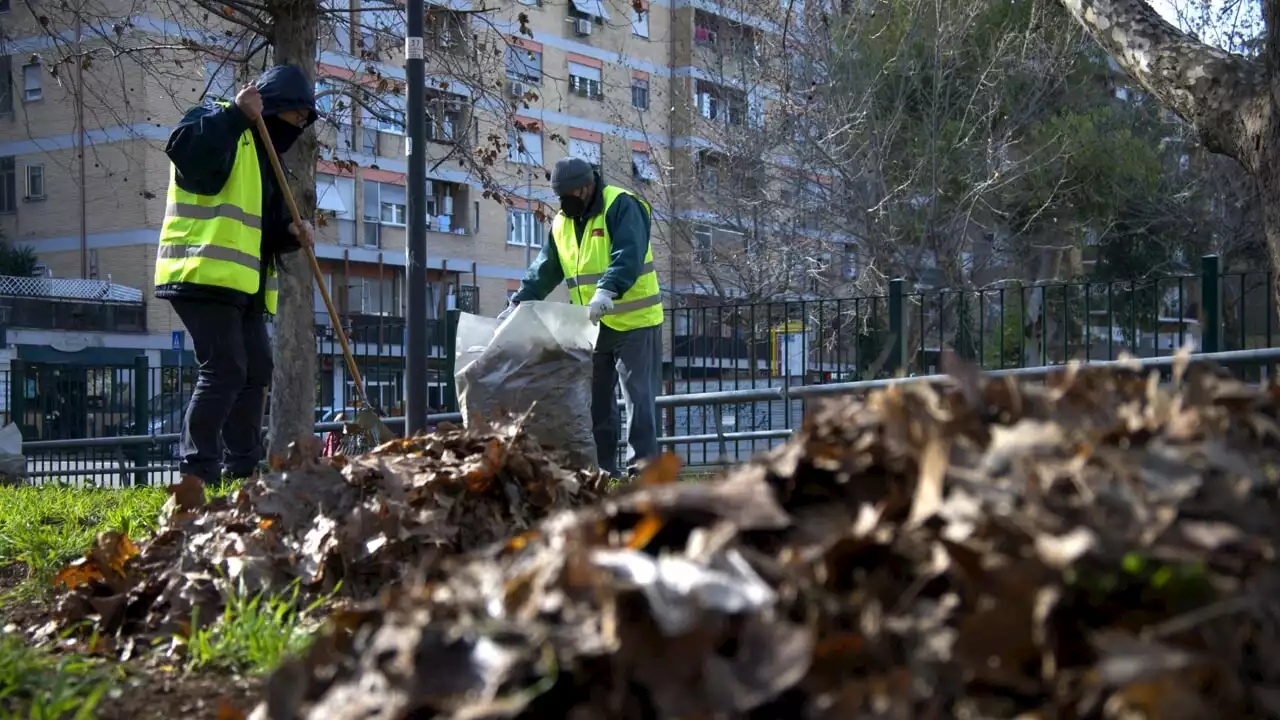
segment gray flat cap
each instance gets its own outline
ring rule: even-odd
[[[582,158],[570,156],[559,160],[554,167],[552,175],[552,188],[554,193],[560,196],[589,184],[594,180],[594,170],[592,165]]]

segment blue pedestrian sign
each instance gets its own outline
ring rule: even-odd
[[[184,348],[184,331],[172,331],[172,348],[174,352],[181,353]]]

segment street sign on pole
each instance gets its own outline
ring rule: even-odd
[[[185,343],[185,335],[184,331],[172,331],[172,350],[177,353],[182,353]]]
[[[405,437],[426,431],[428,410],[428,319],[426,209],[425,107],[424,44],[424,0],[407,0],[406,57],[408,160],[407,193],[408,208],[406,253],[408,294],[405,384]]]

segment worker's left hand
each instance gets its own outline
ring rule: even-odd
[[[300,244],[304,247],[313,247],[314,243],[314,230],[310,222],[303,221],[300,228],[296,223],[289,224],[289,232],[297,238]]]
[[[589,318],[592,323],[598,324],[603,316],[610,312],[614,309],[614,293],[600,288],[597,288],[593,297],[588,306],[589,314]]]

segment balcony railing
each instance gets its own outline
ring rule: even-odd
[[[138,333],[146,333],[146,311],[140,290],[98,280],[59,278],[0,276],[0,327],[13,328]]]
[[[401,346],[405,343],[406,320],[402,317],[375,315],[354,314],[340,316],[347,331],[349,341],[354,344],[365,344],[385,346]],[[441,347],[444,339],[444,328],[442,320],[429,320],[427,325],[428,347]],[[326,312],[316,312],[317,334],[322,343],[336,342],[330,329],[331,325]]]

